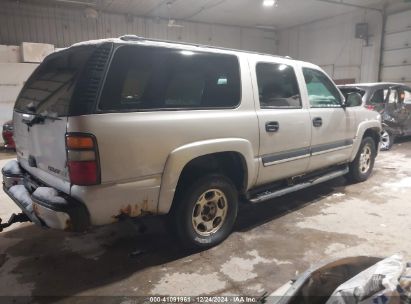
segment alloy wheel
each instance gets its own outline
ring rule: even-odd
[[[383,150],[387,150],[389,149],[391,138],[390,140],[390,135],[387,130],[383,130],[381,133],[381,149]]]
[[[364,174],[367,173],[370,168],[371,164],[372,154],[372,152],[370,147],[367,143],[363,148],[360,155],[359,166],[359,168],[360,172]]]
[[[204,192],[198,199],[194,206],[192,214],[192,223],[193,227],[197,234],[204,236],[209,236],[217,232],[222,226],[226,217],[228,208],[227,199],[223,192],[217,189],[211,189]]]

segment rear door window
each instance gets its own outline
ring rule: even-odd
[[[106,80],[99,106],[101,111],[125,111],[183,109],[232,108],[237,106],[240,102],[241,88],[239,63],[236,56],[229,55],[164,48],[135,46],[121,46],[115,53]]]
[[[293,67],[284,64],[264,63],[258,63],[256,68],[259,93],[260,105],[261,108],[301,108],[301,99],[297,79]]]

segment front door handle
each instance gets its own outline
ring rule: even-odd
[[[265,126],[266,130],[266,132],[277,132],[279,129],[279,123],[276,121],[270,121],[272,122],[267,122]]]
[[[322,119],[321,117],[317,117],[313,119],[313,126],[316,127],[321,127],[322,125]]]

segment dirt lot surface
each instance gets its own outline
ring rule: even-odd
[[[387,256],[397,252],[404,252],[409,261],[411,250],[411,210],[410,206],[411,188],[411,141],[404,141],[395,145],[392,151],[380,153],[372,176],[366,183],[350,185],[342,178],[259,205],[246,205],[241,208],[235,232],[224,243],[210,250],[194,253],[181,250],[168,233],[162,218],[147,219],[148,230],[143,234],[139,233],[135,225],[125,222],[95,229],[86,234],[76,235],[63,232],[42,229],[30,223],[18,224],[0,234],[0,296],[56,296],[52,301],[71,303],[82,300],[94,302],[95,298],[81,298],[72,296],[117,296],[112,303],[125,302],[135,296],[160,295],[259,295],[266,291],[271,292],[311,266],[319,262],[340,257],[359,255]],[[18,209],[2,191],[0,197],[0,216],[5,220]],[[0,167],[14,155],[2,153]],[[38,299],[39,302],[47,302],[47,299]],[[26,298],[16,298],[17,302]]]

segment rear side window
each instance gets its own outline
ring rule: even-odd
[[[236,57],[231,55],[219,54],[173,49],[136,46],[122,46],[115,53],[105,83],[100,102],[99,109],[105,111],[128,111],[173,109],[233,108],[240,103],[241,88],[239,63]]]
[[[258,63],[256,69],[260,103],[260,108],[301,108],[301,101],[299,89],[297,81],[293,67],[284,64],[262,63]]]

